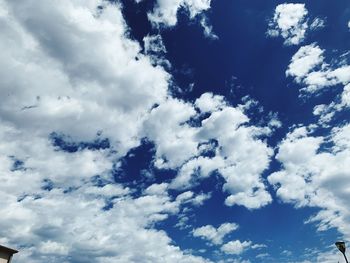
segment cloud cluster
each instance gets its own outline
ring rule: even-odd
[[[190,192],[183,193],[174,198],[169,196],[165,185],[150,185],[141,196],[133,196],[133,189],[114,183],[111,171],[113,163],[108,150],[83,150],[75,152],[60,151],[45,139],[32,136],[2,122],[0,138],[2,142],[0,149],[0,182],[0,212],[2,216],[0,223],[1,242],[21,248],[21,253],[15,258],[19,262],[159,262],[207,262],[204,259],[185,254],[175,246],[165,232],[152,229],[154,224],[180,212],[183,206],[201,203],[201,197]]]
[[[147,138],[155,143],[156,147],[155,167],[162,169],[179,169],[177,177],[171,182],[170,187],[178,190],[192,187],[209,176],[217,170],[226,182],[222,189],[230,194],[226,200],[226,205],[242,205],[250,209],[259,208],[271,202],[271,198],[265,187],[261,175],[268,166],[273,152],[261,138],[272,132],[272,128],[249,125],[249,119],[245,113],[242,106],[234,107],[227,104],[221,96],[205,93],[192,104],[175,99],[171,99],[152,110],[149,117],[145,122],[144,131]]]
[[[347,58],[347,53],[327,62],[327,52],[316,43],[312,43],[301,47],[293,56],[286,72],[286,76],[292,77],[296,83],[301,86],[301,94],[308,97],[316,96],[332,87],[330,94],[334,97],[329,104],[322,104],[314,106],[313,113],[318,119],[316,124],[292,126],[290,131],[279,145],[276,159],[281,163],[282,167],[279,171],[274,172],[268,177],[268,181],[273,185],[279,198],[287,203],[291,203],[298,207],[315,207],[321,210],[310,218],[305,223],[316,223],[318,230],[324,231],[335,227],[348,241],[350,237],[350,230],[348,226],[350,222],[349,206],[347,201],[349,197],[349,183],[348,179],[350,139],[350,124],[346,119],[341,123],[331,127],[330,123],[334,118],[335,114],[349,109],[350,95],[350,68]],[[318,254],[318,262],[330,262],[336,258],[334,251]]]
[[[168,93],[170,75],[160,65],[157,54],[166,52],[159,35],[146,36],[143,48],[128,36],[128,29],[118,5],[97,0],[50,1],[38,0],[14,1],[0,0],[0,24],[2,31],[0,70],[0,111],[1,213],[0,232],[2,243],[22,247],[18,262],[135,262],[207,262],[207,260],[184,252],[161,230],[155,228],[156,223],[176,214],[185,214],[183,208],[201,205],[210,195],[181,190],[191,187],[215,171],[219,171],[226,182],[222,189],[229,194],[227,205],[242,205],[254,210],[272,201],[260,174],[268,167],[272,151],[262,139],[272,131],[270,127],[260,127],[250,124],[243,105],[232,107],[222,97],[207,93],[192,103],[172,98]],[[138,146],[145,137],[154,143],[156,152],[154,162],[157,168],[178,170],[178,176],[170,183],[155,184],[146,189],[134,189],[115,183],[113,172],[116,163],[131,149]],[[192,16],[208,8],[209,2],[195,2],[180,3],[192,9]],[[173,195],[168,194],[169,188],[181,191]],[[221,232],[234,227],[228,224]],[[103,147],[96,142],[107,142]]]
[[[152,11],[148,13],[148,18],[152,25],[159,28],[163,27],[167,28],[176,26],[178,19],[178,13],[183,10],[188,14],[190,20],[196,19],[199,24],[202,28],[205,37],[212,40],[218,39],[218,36],[213,32],[213,28],[209,21],[206,13],[211,7],[211,0],[157,0],[154,7]],[[138,3],[144,0],[134,0]]]
[[[295,82],[303,86],[300,91],[309,96],[313,94],[318,94],[327,88],[340,85],[344,87],[339,95],[329,104],[324,104],[316,105],[314,109],[314,115],[319,116],[319,124],[323,125],[327,125],[332,119],[336,113],[348,108],[350,105],[349,85],[350,81],[350,64],[349,66],[346,59],[343,55],[336,63],[328,64],[325,60],[325,55],[324,57],[325,50],[322,49],[315,43],[301,47],[293,56],[286,72],[286,75],[294,78]]]
[[[318,222],[318,230],[323,231],[333,227],[337,228],[348,240],[350,237],[350,217],[348,201],[350,197],[350,184],[348,178],[348,173],[350,166],[350,124],[332,129],[330,136],[318,136],[312,135],[313,130],[309,128],[303,127],[296,128],[288,134],[286,138],[281,142],[276,158],[280,161],[283,167],[280,171],[272,173],[268,178],[268,181],[275,186],[278,197],[286,202],[295,204],[298,207],[308,206],[321,208],[321,211],[306,222]]]
[[[53,131],[69,135],[74,140],[93,140],[100,131],[111,140],[113,145],[118,145],[117,150],[122,157],[131,147],[137,146],[139,142],[138,134],[145,112],[155,104],[161,103],[166,98],[169,75],[160,67],[153,67],[149,58],[141,54],[139,44],[127,38],[127,29],[119,8],[108,4],[99,9],[100,1],[88,1],[85,5],[79,1],[26,1],[20,5],[17,1],[7,1],[2,0],[1,4],[4,10],[1,17],[3,30],[1,45],[3,51],[1,55],[1,119],[17,124],[19,128],[44,136]]]
[[[268,36],[272,37],[276,37],[281,36],[284,40],[284,45],[297,45],[301,43],[305,38],[307,30],[315,30],[324,27],[324,21],[320,18],[315,18],[310,24],[308,17],[308,11],[305,6],[305,4],[297,3],[285,3],[277,6],[275,10],[273,18],[269,22],[269,27],[267,33]]]
[[[222,223],[219,227],[215,228],[215,227],[211,225],[207,225],[194,229],[192,233],[194,237],[199,237],[210,242],[209,245],[220,245],[220,251],[226,254],[233,255],[240,255],[245,251],[249,249],[258,249],[265,248],[267,245],[259,244],[254,244],[250,241],[245,241],[241,242],[240,240],[234,240],[224,243],[224,238],[229,234],[238,229],[238,225],[234,223]]]
[[[16,260],[20,262],[175,262],[204,263],[205,259],[187,254],[177,247],[164,231],[154,228],[155,224],[181,211],[184,206],[200,205],[206,198],[188,191],[175,197],[169,195],[165,186],[153,185],[140,194],[135,194],[135,190],[115,183],[112,172],[115,162],[133,147],[140,145],[142,125],[151,108],[167,99],[169,74],[161,67],[153,64],[151,58],[141,53],[140,45],[128,37],[128,30],[118,5],[96,0],[82,1],[78,0],[48,1],[43,0],[9,1],[1,0],[0,25],[2,33],[0,45],[2,50],[0,64],[1,85],[0,126],[0,198],[1,214],[0,229],[1,243],[22,248]],[[60,137],[68,145],[78,145],[67,150],[62,145],[54,143],[54,137]],[[97,140],[107,140],[108,148],[92,144]]]
[[[325,62],[324,53],[325,51],[315,43],[309,45],[301,47],[292,58],[285,75],[293,77],[297,83],[307,86],[302,90],[309,93],[315,93],[326,87],[333,86],[340,84],[347,85],[350,81],[350,66],[343,62],[342,61],[335,65],[331,65]]]
[[[323,126],[329,126],[329,122],[333,119],[336,113],[343,111],[350,108],[350,84],[347,84],[343,89],[342,93],[336,97],[334,101],[333,101],[329,104],[320,104],[315,106],[313,112],[314,116],[319,116],[319,121],[317,122]]]

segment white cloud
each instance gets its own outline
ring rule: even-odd
[[[219,38],[213,31],[213,27],[210,23],[206,13],[211,7],[211,0],[156,0],[152,11],[148,13],[148,19],[154,27],[160,28],[165,27],[172,27],[176,26],[178,19],[178,13],[184,10],[191,20],[196,20],[203,29],[204,36],[210,39],[215,40]],[[134,0],[138,3],[144,0]]]
[[[85,150],[72,153],[59,151],[50,144],[48,140],[35,138],[28,134],[19,135],[21,131],[2,125],[0,137],[2,142],[0,148],[0,178],[2,182],[0,186],[0,212],[3,216],[0,222],[0,236],[7,238],[2,241],[16,247],[22,246],[21,253],[16,256],[17,262],[64,262],[68,261],[81,262],[165,262],[207,262],[203,259],[186,254],[176,247],[166,233],[152,228],[154,224],[180,212],[184,206],[200,203],[204,196],[188,192],[179,195],[174,199],[167,194],[167,184],[155,184],[147,188],[143,196],[132,197],[132,190],[114,183],[111,172],[112,162],[106,150]],[[106,185],[96,186],[93,179],[98,174]],[[15,157],[24,162],[20,166],[14,167]],[[45,187],[46,182],[50,182],[50,189]],[[109,205],[108,210],[103,210]]]
[[[225,244],[221,247],[221,249],[224,253],[229,254],[238,255],[242,253],[248,248],[250,247],[252,243],[249,241],[244,241],[242,242],[238,240],[234,240],[236,241],[231,241]]]
[[[315,262],[322,263],[329,263],[338,262],[342,262],[344,259],[343,255],[337,250],[336,249],[332,249],[332,250],[326,252],[322,252],[318,253],[317,257],[317,261]]]
[[[268,253],[261,253],[257,255],[256,258],[261,259],[262,259],[266,258],[270,256]]]
[[[189,15],[190,19],[192,19],[203,12],[208,10],[211,4],[211,0],[157,0],[156,5],[152,12],[147,15],[150,21],[158,25],[160,24],[167,26],[175,26],[177,22],[177,13],[181,8],[185,8]]]
[[[344,127],[333,128],[330,136],[316,137],[311,135],[312,131],[302,127],[292,131],[280,145],[276,158],[282,163],[283,167],[280,171],[272,173],[267,179],[276,188],[278,197],[286,202],[295,204],[298,207],[308,206],[321,208],[321,211],[311,218],[306,222],[316,222],[320,231],[326,230],[332,227],[336,228],[344,235],[346,239],[350,239],[350,227],[349,229],[350,218],[348,201],[350,197],[349,192],[350,186],[347,173],[350,167],[349,151],[350,147],[350,125],[346,124]],[[325,148],[324,144],[331,145],[331,148]]]
[[[292,255],[292,251],[288,250],[283,250],[281,253],[281,255],[288,257],[291,257]]]
[[[250,209],[256,209],[271,202],[271,198],[265,187],[260,174],[268,167],[272,151],[259,137],[266,134],[266,127],[258,127],[248,124],[249,120],[240,107],[233,107],[228,105],[221,96],[215,96],[210,93],[201,96],[195,103],[196,107],[202,112],[211,113],[208,117],[202,120],[199,127],[191,125],[191,120],[202,116],[200,112],[196,112],[194,105],[177,100],[171,99],[151,111],[150,117],[145,123],[145,136],[156,143],[156,154],[155,165],[159,168],[179,169],[177,177],[171,182],[170,187],[174,189],[183,189],[190,188],[201,180],[208,177],[212,172],[217,171],[222,175],[225,180],[223,190],[230,194],[225,203],[229,205],[243,205]]]
[[[160,65],[166,68],[170,68],[172,66],[171,65],[169,61],[165,59],[165,55],[167,51],[163,42],[161,35],[157,34],[159,35],[148,35],[143,38],[144,46],[144,52],[152,61],[154,65]]]
[[[204,113],[216,111],[223,108],[226,104],[223,96],[218,95],[214,95],[213,93],[208,92],[203,94],[195,101],[195,105],[200,111],[200,112]]]
[[[310,25],[310,29],[313,30],[317,30],[325,27],[325,21],[322,19],[317,17],[317,19],[316,17]]]
[[[249,189],[248,191],[243,192],[243,191],[236,194],[231,195],[225,200],[225,204],[229,206],[235,205],[235,204],[244,206],[249,209],[257,209],[262,207],[268,204],[272,201],[272,199],[270,195],[264,188],[263,184],[260,182],[256,184],[258,189],[257,190],[253,189]],[[252,184],[250,181],[250,188]]]
[[[153,184],[146,189],[145,192],[146,194],[151,195],[162,195],[167,194],[168,184],[166,183],[162,183],[158,184]]]
[[[291,62],[286,73],[287,76],[291,76],[295,78],[297,82],[301,82],[315,67],[320,66],[323,62],[324,58],[323,56],[324,50],[320,49],[320,47],[315,44],[304,46],[299,49],[296,54],[292,56]]]
[[[152,52],[159,53],[165,53],[166,51],[161,35],[148,35],[143,38],[145,50],[145,53],[148,54]]]
[[[262,249],[267,247],[267,245],[263,244],[255,244],[251,246],[253,250],[254,249]]]
[[[304,4],[284,3],[286,4],[281,4],[276,7],[275,12],[273,19],[269,22],[269,28],[267,34],[272,37],[282,36],[285,40],[284,45],[295,45],[299,44],[304,40],[307,28],[308,28],[307,20],[307,16],[308,12]]]
[[[324,52],[316,43],[301,47],[292,58],[285,75],[293,77],[297,83],[306,86],[301,90],[308,93],[317,93],[322,89],[326,87],[334,86],[340,84],[347,85],[350,81],[350,66],[346,64],[342,63],[337,63],[340,65],[335,65],[331,66],[324,61]]]
[[[93,140],[100,131],[113,142],[112,146],[118,144],[118,151],[122,157],[130,148],[139,145],[138,133],[145,114],[154,104],[162,102],[166,98],[169,75],[161,68],[152,66],[148,57],[142,55],[138,43],[126,37],[126,26],[118,6],[106,4],[102,12],[97,13],[97,7],[101,1],[89,1],[83,4],[79,1],[57,1],[53,2],[28,0],[21,4],[16,1],[1,2],[7,9],[7,13],[0,18],[2,20],[1,63],[1,117],[15,124],[19,127],[45,137],[52,131],[61,132],[70,136],[75,140]]]
[[[177,213],[179,203],[170,200],[168,196],[161,197],[145,196],[134,199],[128,196],[118,198],[113,200],[114,207],[106,212],[101,209],[106,205],[104,199],[88,195],[81,191],[65,193],[57,188],[44,194],[38,199],[29,196],[20,202],[16,202],[15,196],[1,192],[1,198],[3,198],[1,212],[7,215],[1,221],[2,236],[8,236],[13,244],[25,246],[16,260],[20,262],[64,262],[65,256],[69,256],[71,261],[78,262],[165,262],[206,262],[202,258],[184,254],[179,248],[171,244],[171,239],[162,231],[155,230],[149,227],[154,223],[167,218],[168,214]]]
[[[275,8],[275,12],[273,18],[269,22],[269,27],[267,33],[268,36],[272,37],[276,37],[281,36],[284,40],[284,44],[288,46],[293,45],[297,45],[303,42],[309,30],[315,31],[325,27],[325,20],[318,17],[314,18],[310,23],[308,16],[308,11],[305,6],[305,4],[297,3],[285,3],[279,5]]]
[[[29,261],[34,263],[49,262],[175,262],[202,263],[208,260],[186,253],[176,246],[165,232],[154,228],[155,224],[175,214],[184,214],[181,208],[201,205],[211,195],[204,193],[197,195],[190,191],[178,195],[175,199],[169,196],[167,184],[153,185],[143,190],[141,196],[135,196],[135,190],[115,183],[110,171],[116,161],[134,147],[140,145],[140,138],[146,137],[155,143],[156,152],[155,163],[158,168],[179,169],[191,159],[199,158],[207,148],[202,145],[216,139],[222,147],[216,159],[227,158],[223,167],[232,166],[232,171],[225,173],[226,186],[230,186],[232,177],[246,176],[250,178],[240,189],[225,188],[232,196],[244,192],[248,195],[256,189],[266,191],[260,175],[268,166],[271,150],[258,136],[259,127],[248,126],[248,119],[239,108],[217,106],[217,102],[209,103],[212,114],[198,127],[189,124],[190,119],[201,115],[193,104],[168,97],[168,81],[170,77],[162,67],[152,65],[150,57],[142,54],[140,45],[127,37],[127,28],[118,5],[104,3],[103,10],[98,10],[101,1],[62,0],[53,2],[43,1],[2,1],[1,23],[2,31],[0,70],[1,95],[0,116],[0,178],[0,212],[3,216],[0,225],[0,235],[5,243],[22,249],[16,260],[20,263]],[[111,149],[81,149],[73,153],[63,152],[48,139],[52,132],[63,134],[74,143],[94,141],[98,135],[110,141]],[[215,168],[212,159],[210,163],[199,164],[209,172]],[[97,187],[93,180],[97,175],[105,184]],[[250,170],[251,154],[254,150],[256,164]],[[148,51],[156,47],[162,51],[162,47],[148,43]],[[14,169],[16,159],[23,163]],[[239,201],[230,204],[245,204]],[[219,97],[211,96],[214,101]],[[218,125],[219,131],[213,125]]]
[[[178,167],[193,156],[197,154],[197,147],[198,143],[194,137],[196,129],[185,123],[196,114],[196,112],[192,105],[176,99],[169,99],[168,101],[153,109],[150,114],[144,125],[144,132],[146,136],[156,144],[156,158],[155,165],[159,168],[171,168],[173,169]]]
[[[208,195],[189,193],[178,198],[169,197],[166,184],[149,186],[140,196],[135,196],[135,190],[115,183],[111,170],[115,162],[132,148],[140,144],[142,126],[148,113],[155,104],[160,104],[166,100],[169,76],[162,67],[153,66],[150,58],[142,54],[138,43],[128,38],[126,25],[119,6],[96,0],[66,0],[48,1],[42,0],[10,1],[1,0],[0,22],[1,26],[0,89],[0,213],[2,217],[0,223],[1,242],[21,248],[21,252],[16,257],[16,262],[165,262],[204,263],[205,259],[187,254],[177,247],[164,231],[155,229],[153,225],[189,206],[202,204]],[[73,152],[67,152],[52,144],[50,137],[51,132],[62,134],[72,143],[90,142],[98,138],[108,138],[111,149],[88,149],[83,147]],[[98,186],[94,180],[97,176],[104,184]],[[97,7],[102,4],[102,10]]]
[[[300,96],[307,96],[316,95],[328,88],[333,87],[339,89],[338,85],[343,85],[344,87],[341,94],[336,95],[334,99],[328,104],[319,104],[314,107],[313,114],[318,117],[318,124],[326,128],[337,113],[349,108],[350,104],[349,86],[350,84],[350,65],[347,64],[346,57],[347,53],[343,54],[339,59],[331,64],[326,63],[324,55],[325,51],[315,43],[301,47],[292,58],[285,75],[293,77],[296,83],[302,85]]]
[[[332,246],[331,250],[329,247],[328,251],[321,251],[316,248],[309,248],[305,249],[305,252],[312,261],[308,260],[299,261],[295,262],[293,260],[293,263],[312,263],[310,262],[325,263],[340,262],[344,261],[344,258],[342,254],[336,248]]]
[[[344,110],[350,107],[350,84],[349,84],[344,87],[344,88],[341,94],[333,101],[329,104],[324,104],[316,105],[314,108],[313,114],[320,117],[318,123],[324,126],[328,126],[328,123],[332,120],[336,113]]]
[[[223,240],[224,237],[238,228],[238,225],[234,223],[223,223],[217,228],[211,225],[208,225],[197,228],[193,230],[193,236],[196,237],[200,237],[209,241],[216,245],[221,244],[222,244]]]
[[[200,23],[203,29],[205,37],[209,38],[210,39],[214,40],[218,39],[218,37],[213,31],[213,27],[209,22],[207,16],[203,15],[202,16],[200,20]]]
[[[263,139],[267,128],[252,125],[243,108],[230,106],[221,96],[206,94],[193,104],[169,97],[168,90],[170,75],[152,59],[150,52],[166,52],[158,35],[145,37],[145,55],[138,43],[128,37],[128,31],[119,6],[96,0],[62,0],[48,1],[42,0],[10,1],[0,0],[2,35],[0,61],[0,152],[0,214],[4,215],[0,223],[0,235],[6,243],[23,246],[18,262],[173,262],[207,262],[204,258],[189,255],[175,245],[165,232],[154,227],[156,223],[182,211],[183,207],[201,205],[211,194],[186,191],[173,198],[167,193],[170,188],[178,190],[193,186],[192,181],[201,180],[217,170],[225,180],[223,190],[229,194],[226,205],[243,205],[250,209],[258,208],[272,201],[261,175],[268,166],[273,151]],[[138,144],[145,137],[154,143],[156,152],[154,163],[157,168],[179,170],[177,177],[169,184],[152,184],[137,195],[135,190],[115,183],[111,171],[117,160]],[[169,25],[176,22],[177,9],[184,5],[193,17],[210,7],[209,1],[159,2],[154,12]],[[81,149],[70,153],[53,146],[49,138],[51,133],[63,134],[71,143],[90,142],[98,138],[107,138],[112,146],[108,149]],[[104,184],[97,186],[93,179],[98,176]],[[230,224],[220,230],[221,235],[230,229]],[[227,251],[233,251],[232,244],[225,247]]]

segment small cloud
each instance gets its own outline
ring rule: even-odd
[[[293,254],[290,250],[283,250],[281,253],[281,255],[289,257]]]
[[[177,14],[180,9],[183,8],[188,11],[190,19],[194,19],[198,15],[211,8],[211,0],[199,0],[195,1],[189,0],[173,0],[167,1],[161,0],[157,0],[154,8],[152,12],[148,13],[148,18],[155,26],[160,27],[158,26],[172,27],[177,24]]]
[[[316,17],[310,24],[308,16],[308,11],[305,6],[305,4],[297,3],[286,3],[278,5],[275,9],[274,17],[269,21],[269,25],[267,35],[271,37],[276,37],[281,36],[284,40],[284,44],[288,46],[297,45],[304,41],[306,35],[308,30],[317,30],[323,28],[325,25],[325,20],[318,17]]]
[[[222,244],[223,240],[224,237],[238,228],[238,225],[234,223],[223,223],[217,228],[211,225],[207,225],[193,230],[193,236],[196,237],[200,237],[209,241],[216,245],[221,244]]]
[[[244,252],[247,248],[251,246],[251,241],[246,241],[242,242],[238,240],[234,240],[236,241],[231,241],[225,244],[221,247],[221,249],[224,253],[229,254],[238,255]]]
[[[262,253],[260,254],[259,254],[255,257],[259,259],[265,258],[270,256],[269,255],[268,253]]]
[[[207,16],[203,15],[202,16],[200,20],[200,25],[202,26],[204,33],[205,37],[209,38],[210,39],[214,40],[218,39],[218,37],[213,31],[213,26],[210,24],[209,23]]]
[[[325,20],[322,19],[317,17],[317,18],[314,19],[310,26],[311,31],[312,30],[316,30],[321,29],[325,27]]]
[[[269,23],[269,28],[266,34],[271,37],[283,36],[284,40],[284,45],[296,45],[301,43],[304,39],[306,31],[308,27],[307,22],[307,16],[308,12],[304,4],[295,4],[291,3],[287,4],[281,4],[276,7],[274,16]]]

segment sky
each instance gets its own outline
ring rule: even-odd
[[[339,240],[350,241],[350,2],[346,0],[331,1],[325,0],[294,1],[248,0],[0,0],[0,216],[0,244],[18,249],[13,263],[99,263],[251,263],[260,262],[273,263],[344,262],[333,243]]]

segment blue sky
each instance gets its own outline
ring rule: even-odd
[[[66,262],[209,263],[252,263],[257,262],[278,263],[339,262],[343,260],[333,243],[338,240],[350,241],[350,121],[350,3],[346,0],[279,1],[239,0],[141,0],[137,1],[67,0],[0,0],[1,53],[0,58],[0,215],[0,244],[20,249],[13,262]]]

